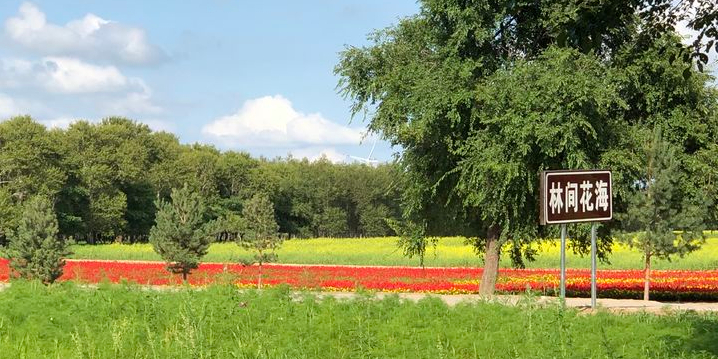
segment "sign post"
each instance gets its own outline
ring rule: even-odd
[[[594,223],[591,228],[591,308],[594,309],[596,308],[597,287],[596,278],[596,269],[597,265],[596,260],[597,249],[596,236],[596,224]]]
[[[541,225],[556,224],[561,224],[561,266],[560,297],[565,300],[565,289],[566,283],[565,270],[566,223],[599,222],[612,220],[612,176],[610,171],[602,170],[569,170],[567,171],[544,171],[541,176],[540,203],[540,221]],[[591,305],[595,310],[596,304],[596,224],[594,223],[591,229]]]
[[[560,261],[560,297],[562,301],[565,301],[566,290],[566,255],[565,251],[566,247],[566,243],[567,229],[566,224],[561,224],[561,238]]]

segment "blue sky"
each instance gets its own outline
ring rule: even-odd
[[[235,149],[270,157],[287,155],[314,158],[322,152],[335,161],[347,160],[347,155],[368,156],[373,140],[361,138],[366,124],[359,119],[349,123],[349,104],[336,93],[337,78],[331,72],[344,45],[365,45],[368,32],[396,23],[399,18],[416,13],[419,7],[414,0],[288,1],[97,1],[81,0],[24,2],[3,0],[0,6],[0,118],[26,113],[49,126],[65,127],[75,119],[95,121],[110,115],[124,116],[149,124],[152,128],[174,132],[183,143],[200,142],[213,144],[222,149]],[[374,155],[378,160],[389,160],[394,151],[385,143],[380,142]]]

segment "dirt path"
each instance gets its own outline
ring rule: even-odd
[[[625,299],[596,299],[599,309],[608,310],[614,312],[638,312],[643,311],[653,313],[663,313],[675,311],[718,312],[718,303],[706,302],[698,302],[680,303],[649,301]],[[467,294],[445,295],[418,293],[397,293],[400,298],[416,302],[426,297],[436,297],[441,299],[448,305],[453,306],[459,303],[466,302],[489,301],[507,305],[515,305],[526,297],[515,295],[499,295],[489,298],[485,298],[478,295]],[[590,298],[566,298],[567,307],[577,308],[582,311],[591,312],[590,303]],[[338,299],[349,299],[358,296],[352,292],[321,292],[316,294],[320,297],[332,296]],[[539,304],[559,304],[559,299],[555,297],[540,296],[535,298]],[[377,293],[376,297],[380,299],[386,296],[394,295],[396,293]]]

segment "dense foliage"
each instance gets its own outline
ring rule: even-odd
[[[22,204],[33,195],[43,195],[52,199],[58,220],[60,235],[89,243],[115,241],[130,242],[146,241],[155,219],[157,198],[168,199],[173,188],[180,188],[186,183],[190,189],[200,195],[208,208],[207,220],[241,213],[243,204],[256,193],[264,193],[272,200],[281,232],[293,237],[338,236],[379,236],[392,234],[385,219],[397,217],[397,187],[393,185],[394,167],[390,165],[369,166],[356,164],[333,164],[326,160],[312,162],[290,158],[269,160],[252,158],[246,153],[230,151],[222,152],[209,145],[182,145],[173,134],[152,131],[145,125],[123,118],[108,118],[98,123],[76,122],[66,129],[48,129],[28,117],[16,117],[0,123],[0,242],[6,241],[6,233],[17,227]],[[230,240],[228,233],[218,235],[218,240]]]

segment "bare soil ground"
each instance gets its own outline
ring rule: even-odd
[[[688,302],[684,303],[649,301],[626,299],[608,299],[598,298],[597,303],[598,310],[605,310],[622,313],[639,312],[646,312],[659,314],[677,311],[718,312],[718,303],[708,302]],[[443,295],[420,293],[397,293],[399,297],[406,300],[418,301],[426,297],[434,297],[442,299],[448,305],[453,306],[459,303],[466,302],[489,301],[507,305],[516,305],[527,298],[525,296],[513,295],[498,295],[490,297],[483,297],[479,295],[466,294],[448,295]],[[578,309],[583,312],[592,313],[590,298],[566,298],[566,306]],[[317,293],[318,297],[327,296],[332,296],[339,299],[348,299],[358,295],[354,292],[337,292],[327,293]],[[554,305],[560,302],[558,297],[537,296],[533,297],[538,304]],[[395,293],[376,293],[378,299]]]

